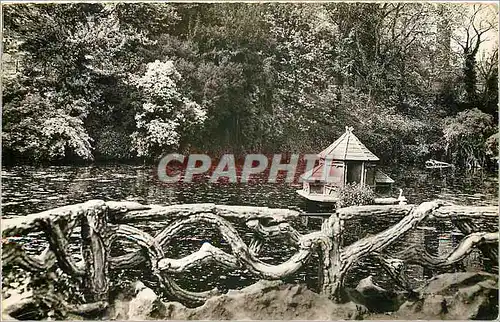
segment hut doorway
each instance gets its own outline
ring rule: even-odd
[[[347,184],[352,183],[356,183],[360,184],[362,180],[362,162],[348,162],[347,165],[347,175],[346,182]]]

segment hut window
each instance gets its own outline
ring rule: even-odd
[[[361,175],[362,167],[362,163],[360,162],[350,162],[348,163],[347,164],[347,183],[361,183],[362,176]]]
[[[314,193],[321,194],[323,193],[323,185],[319,184],[310,184],[310,193]]]

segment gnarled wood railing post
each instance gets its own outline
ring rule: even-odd
[[[328,295],[333,300],[337,302],[343,301],[345,297],[343,293],[344,277],[342,270],[341,256],[342,238],[344,222],[336,212],[322,224],[321,232],[326,236],[319,245],[320,261],[320,278],[321,292]]]
[[[336,302],[345,300],[344,281],[351,267],[365,257],[372,256],[379,260],[390,276],[406,290],[412,292],[403,271],[406,263],[411,263],[429,267],[447,267],[464,259],[475,246],[482,249],[486,255],[496,259],[499,237],[497,232],[479,232],[470,219],[498,218],[498,207],[476,207],[447,205],[440,201],[427,202],[417,205],[359,206],[339,209],[324,222],[320,231],[301,234],[290,225],[289,219],[299,217],[300,213],[292,210],[242,206],[224,206],[212,204],[179,205],[169,206],[147,206],[129,202],[108,202],[94,200],[85,203],[63,207],[40,213],[2,221],[2,237],[7,238],[17,238],[33,232],[43,231],[49,245],[41,255],[31,257],[23,244],[7,243],[2,250],[3,268],[14,264],[33,272],[60,270],[71,277],[71,281],[83,286],[84,302],[70,303],[56,294],[48,294],[47,298],[53,297],[55,305],[79,314],[104,309],[107,305],[110,283],[108,274],[110,269],[126,269],[144,264],[143,269],[151,270],[157,281],[153,287],[182,302],[201,304],[210,297],[219,293],[217,289],[199,292],[184,290],[175,281],[175,277],[194,266],[213,262],[231,269],[244,269],[255,277],[267,279],[282,279],[295,273],[307,263],[313,252],[320,251],[320,291]],[[451,219],[466,235],[455,249],[447,255],[437,257],[413,246],[401,253],[388,255],[383,251],[407,232],[414,228],[429,215],[439,219]],[[194,225],[207,225],[217,229],[232,251],[228,252],[205,242],[198,251],[181,258],[167,258],[165,249],[181,231],[192,229]],[[378,234],[362,238],[347,246],[343,245],[344,224],[346,220],[366,216],[395,215],[402,215],[402,220]],[[280,264],[272,265],[262,260],[259,254],[264,244],[274,238],[284,239],[298,250],[292,256]],[[154,236],[128,224],[135,221],[153,220],[161,222],[167,218],[171,223]],[[75,261],[69,249],[69,241],[73,231],[80,224],[81,232],[83,264]],[[118,239],[125,239],[141,248],[120,256],[112,257],[110,251],[111,244]],[[248,246],[241,237],[229,219],[243,220],[254,232],[254,238]]]
[[[415,228],[422,221],[429,216],[434,216],[438,218],[486,218],[490,216],[498,216],[498,210],[493,207],[475,207],[453,206],[438,200],[430,202],[425,202],[417,206],[406,205],[400,206],[359,206],[338,209],[324,224],[322,228],[322,233],[330,238],[330,242],[322,243],[323,279],[322,292],[335,301],[343,301],[343,281],[345,276],[354,263],[367,256],[375,256],[393,279],[411,293],[408,282],[402,273],[405,261],[423,265],[438,266],[445,266],[463,259],[471,250],[473,246],[493,247],[492,243],[498,243],[498,233],[477,232],[468,234],[452,253],[442,258],[432,258],[414,247],[399,255],[401,259],[391,258],[381,255],[382,251],[407,232]],[[398,214],[405,215],[397,224],[373,236],[363,238],[345,247],[341,247],[341,243],[343,220],[361,216],[373,215],[375,214],[384,215]],[[329,256],[323,255],[329,250]]]
[[[104,205],[98,205],[89,209],[82,214],[81,219],[82,254],[84,259],[85,265],[84,286],[85,298],[88,302],[107,301],[109,288],[109,279],[108,275],[109,263],[108,259],[109,249],[109,242],[107,239],[108,225],[108,208]]]

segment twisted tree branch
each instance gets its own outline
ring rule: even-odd
[[[364,206],[353,206],[337,209],[336,211],[341,220],[345,220],[368,216],[370,217],[374,216],[393,215],[405,215],[409,214],[413,207],[412,205],[368,205]]]
[[[43,223],[43,228],[51,249],[57,260],[59,267],[67,274],[77,277],[83,277],[85,274],[85,268],[81,265],[77,265],[72,259],[67,250],[68,246],[67,235],[71,234],[74,224],[78,220],[74,217],[74,222],[67,225],[63,232],[63,230],[58,222],[54,222],[50,219]]]
[[[395,225],[373,236],[363,238],[344,248],[341,252],[341,261],[344,261],[352,263],[367,255],[367,254],[380,251],[388,246],[397,239],[408,231],[416,227],[417,224],[424,219],[436,209],[443,205],[443,201],[434,201],[430,202],[425,202],[418,206],[412,209],[409,215],[405,217]]]
[[[433,268],[444,267],[452,265],[464,259],[472,250],[475,246],[493,243],[497,243],[499,238],[498,232],[494,233],[479,232],[477,233],[473,233],[465,237],[453,251],[446,255],[441,257],[431,255],[424,249],[420,247],[418,248],[412,247],[401,252],[397,257],[409,263],[416,264],[426,267]]]
[[[233,268],[235,269],[240,268],[239,262],[235,256],[228,254],[220,249],[208,243],[204,243],[198,251],[180,259],[163,258],[158,262],[158,266],[161,271],[173,273],[180,273],[190,268],[199,264],[211,262],[217,263],[229,268]]]
[[[468,235],[474,232],[479,232],[480,230],[475,223],[473,223],[471,219],[467,218],[462,218],[457,220],[453,220],[453,222],[460,231],[466,235]],[[478,244],[478,249],[482,252],[483,256],[487,257],[493,261],[498,261],[498,245],[490,244]]]
[[[56,257],[54,253],[47,247],[41,254],[37,256],[27,255],[25,251],[21,245],[16,243],[7,243],[2,246],[2,265],[8,267],[6,266],[11,266],[18,265],[22,268],[34,273],[51,269],[56,263]]]
[[[168,293],[176,298],[186,302],[201,303],[205,301],[209,298],[219,293],[217,289],[205,292],[191,292],[183,289],[168,276],[165,274],[160,274],[161,272],[158,266],[160,260],[164,258],[164,254],[162,249],[156,238],[134,227],[126,225],[118,225],[114,235],[117,237],[125,237],[138,245],[146,251],[147,257],[152,270],[153,275],[156,277],[161,286],[165,288]]]
[[[294,229],[289,223],[281,223],[278,225],[267,227],[263,226],[257,218],[252,220],[248,220],[246,223],[247,226],[256,232],[261,236],[265,238],[280,236],[285,236],[293,244],[297,244],[301,238],[301,234]]]
[[[264,218],[268,218],[275,222],[284,222],[289,219],[298,217],[301,213],[295,210],[283,209],[274,209],[265,207],[239,206],[216,205],[211,203],[205,204],[188,204],[165,206],[152,205],[147,208],[141,208],[140,204],[124,202],[114,202],[112,205],[113,209],[120,209],[115,215],[115,222],[120,223],[136,221],[153,220],[161,220],[179,217],[184,218],[203,213],[211,213],[226,218],[236,218],[250,220]],[[126,212],[127,207],[132,208]]]
[[[399,285],[405,290],[411,293],[415,293],[411,286],[408,280],[406,275],[404,273],[405,263],[403,260],[394,258],[386,257],[378,253],[375,253],[371,255],[377,259],[384,269],[395,282]]]
[[[91,200],[86,202],[57,208],[34,214],[12,218],[2,220],[1,224],[2,226],[2,237],[9,237],[22,236],[33,232],[41,230],[43,223],[48,221],[57,222],[61,219],[65,221],[73,221],[87,211],[96,207],[105,207],[105,202],[101,200]]]

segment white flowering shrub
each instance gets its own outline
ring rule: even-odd
[[[373,204],[375,200],[375,195],[373,191],[369,186],[363,185],[356,183],[350,183],[339,189],[337,206],[341,208],[344,207]]]
[[[4,106],[4,116],[14,121],[3,124],[2,141],[4,147],[14,152],[16,156],[23,156],[31,161],[56,161],[75,158],[85,160],[93,160],[92,140],[85,128],[83,120],[84,114],[80,112],[86,104],[82,99],[71,102],[53,92],[49,92],[42,96],[38,93],[26,95],[23,100]],[[69,115],[70,111],[78,116]]]
[[[68,149],[77,156],[85,160],[93,160],[91,141],[92,140],[85,130],[81,119],[62,114],[50,118],[44,121],[41,132],[43,136],[49,143],[47,146],[49,159],[56,159],[65,155],[66,149]]]
[[[177,85],[181,78],[172,61],[162,62],[157,60],[148,64],[145,74],[140,77],[132,78],[132,80],[141,91],[144,97],[144,102],[141,109],[135,116],[136,130],[132,135],[132,146],[139,157],[158,155],[179,148],[180,141],[186,130],[194,126],[202,124],[206,118],[206,112],[200,105],[183,96]]]

